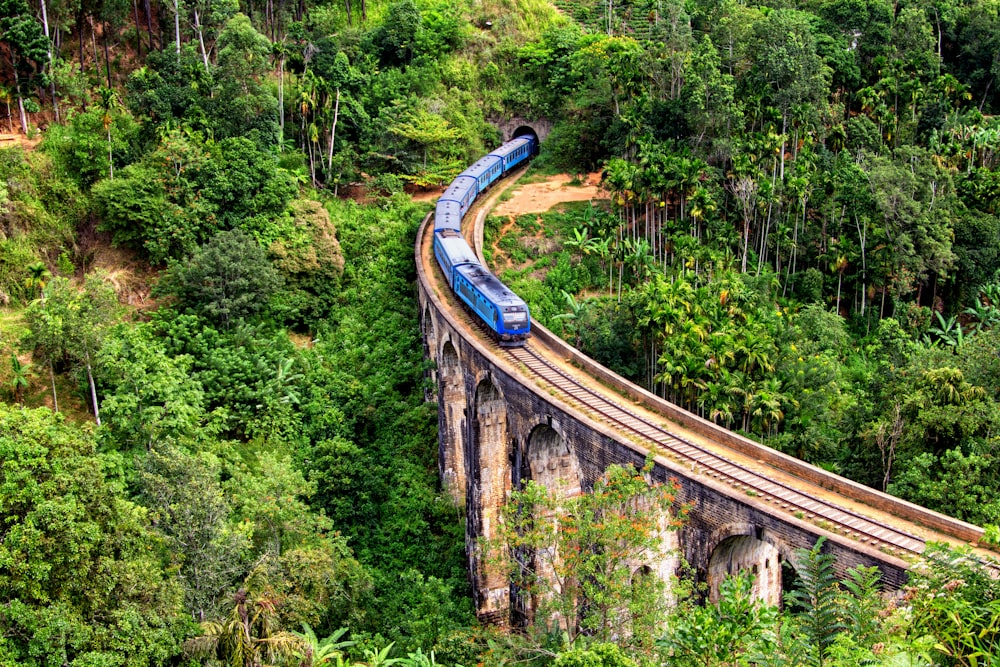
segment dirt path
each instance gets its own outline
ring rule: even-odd
[[[509,262],[499,245],[500,240],[515,226],[516,222],[515,215],[511,214],[499,231],[493,238],[491,243],[492,255],[494,258],[494,270],[499,259],[503,259],[507,265]]]
[[[530,213],[543,213],[560,203],[575,201],[586,201],[596,199],[608,199],[608,194],[599,189],[600,173],[593,173],[588,175],[585,182],[578,186],[569,184],[573,177],[567,174],[562,174],[546,177],[544,181],[530,183],[518,186],[513,189],[511,198],[497,205],[490,215],[518,215]]]
[[[33,139],[29,139],[25,136],[21,134],[0,133],[0,148],[7,148],[20,146],[26,150],[32,150],[41,142],[41,132]]]

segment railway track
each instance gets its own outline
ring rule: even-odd
[[[582,412],[638,439],[645,445],[683,465],[694,473],[708,476],[737,490],[827,530],[867,544],[888,554],[900,557],[922,554],[925,546],[924,540],[903,530],[860,514],[766,477],[736,462],[680,437],[657,424],[601,394],[562,370],[542,355],[530,344],[519,348],[505,348],[506,355],[547,388],[557,391],[562,399]]]

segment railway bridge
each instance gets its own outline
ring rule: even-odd
[[[533,336],[524,348],[501,349],[475,324],[451,294],[431,255],[432,222],[424,221],[416,242],[421,327],[426,357],[436,362],[432,377],[439,408],[439,468],[445,487],[467,513],[466,545],[478,616],[489,623],[511,623],[511,586],[502,574],[481,559],[479,540],[496,537],[501,508],[510,491],[528,478],[570,494],[588,491],[611,463],[642,466],[648,454],[654,456],[653,480],[679,483],[678,501],[692,506],[684,526],[668,537],[673,552],[684,557],[714,596],[725,574],[746,569],[756,572],[755,594],[774,603],[781,599],[783,568],[794,567],[794,550],[812,547],[820,536],[826,536],[824,550],[834,554],[838,575],[857,565],[878,566],[885,588],[898,589],[905,581],[907,569],[929,540],[976,544],[982,535],[982,529],[914,505],[834,475],[755,443],[656,397],[609,371],[533,322]],[[635,564],[665,575],[676,569],[676,557],[666,562]],[[481,239],[482,211],[478,218]]]

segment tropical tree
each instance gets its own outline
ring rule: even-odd
[[[25,279],[25,287],[29,293],[42,295],[42,291],[48,281],[52,276],[44,262],[39,261],[29,264],[26,268],[29,274]]]
[[[556,620],[566,627],[571,641],[580,634],[591,635],[601,642],[628,635],[633,645],[651,647],[652,635],[665,612],[665,583],[658,575],[640,576],[644,565],[661,562],[669,555],[664,542],[668,532],[677,528],[684,510],[673,505],[677,486],[672,482],[657,484],[646,480],[652,469],[651,463],[640,472],[630,467],[610,466],[591,492],[568,498],[530,480],[523,489],[513,492],[503,511],[503,534],[498,544],[489,545],[494,559],[505,566],[521,592],[539,601],[533,617],[541,628]]]
[[[99,107],[101,111],[101,122],[106,134],[108,146],[108,155],[109,179],[114,180],[113,155],[113,151],[111,129],[114,122],[114,113],[120,109],[120,104],[118,101],[117,94],[113,89],[106,87],[101,87],[98,91],[99,99]]]
[[[798,579],[798,586],[786,598],[786,603],[793,606],[810,647],[810,663],[822,666],[826,662],[830,648],[833,644],[837,635],[845,629],[840,613],[838,581],[834,572],[834,555],[822,552],[825,539],[821,537],[811,550],[801,549],[795,551]]]
[[[243,586],[233,595],[231,610],[225,618],[201,623],[202,635],[189,640],[185,644],[185,652],[192,657],[214,658],[231,667],[261,667],[273,664],[278,660],[291,657],[302,650],[302,637],[281,628],[276,595],[267,580],[264,567],[257,567],[246,579]]]
[[[29,129],[25,101],[35,72],[39,69],[38,64],[44,62],[48,53],[48,41],[41,26],[25,0],[0,0],[0,44],[7,45],[3,52],[14,78],[14,95],[17,99],[22,133]]]
[[[220,232],[195,252],[189,260],[183,263],[177,262],[171,264],[166,277],[159,289],[178,298],[181,305],[207,317],[225,329],[265,308],[270,297],[282,283],[282,279],[267,257],[266,253],[254,239],[240,230]]]
[[[12,373],[11,382],[15,402],[20,404],[23,400],[23,392],[27,388],[31,374],[31,367],[30,363],[23,362],[15,353],[11,353],[11,369]]]
[[[91,406],[97,425],[101,424],[97,389],[94,377],[94,364],[106,333],[120,319],[120,307],[114,287],[98,272],[87,276],[82,290],[77,289],[68,279],[60,277],[53,278],[44,289],[42,298],[32,303],[26,314],[29,330],[25,344],[41,353],[49,362],[51,372],[53,362],[67,359],[84,370],[89,388]],[[53,395],[55,401],[55,387],[53,379]]]
[[[92,429],[74,425],[47,409],[27,410],[19,406],[0,405],[0,457],[5,462],[0,471],[0,521],[5,536],[0,546],[0,559],[19,565],[1,569],[0,586],[6,602],[0,610],[0,624],[6,636],[3,642],[4,663],[24,665],[34,662],[115,664],[126,654],[138,664],[163,664],[177,655],[181,638],[191,630],[182,612],[180,586],[161,558],[162,550],[145,511],[127,498],[121,480],[107,474],[118,464],[98,450]]]
[[[344,657],[344,650],[354,645],[354,641],[340,639],[347,633],[347,628],[340,628],[330,635],[322,640],[318,639],[312,627],[307,623],[302,623],[303,633],[292,633],[299,638],[302,647],[296,653],[296,657],[300,659],[302,667],[321,667],[325,665],[339,665]]]
[[[683,601],[672,613],[665,636],[656,642],[670,657],[670,664],[680,667],[714,667],[718,665],[742,664],[746,656],[762,656],[771,654],[775,648],[776,639],[773,628],[778,618],[778,609],[765,604],[753,597],[753,577],[746,571],[733,576],[727,576],[721,584],[718,603],[705,604],[692,600]]]

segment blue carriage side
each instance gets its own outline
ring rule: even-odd
[[[503,163],[503,171],[505,174],[518,164],[530,158],[535,151],[536,143],[535,138],[528,136],[514,139],[502,145],[496,150],[488,155],[501,159]]]
[[[497,335],[501,345],[521,345],[530,333],[530,318],[528,306],[523,300],[507,288],[500,280],[481,265],[465,264],[455,267],[453,288],[460,299],[468,305]]]
[[[476,179],[478,186],[478,192],[482,192],[498,179],[504,175],[504,164],[502,159],[497,156],[491,155],[487,155],[480,159],[460,174],[460,176],[466,176]]]

